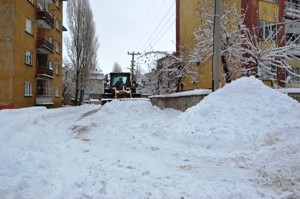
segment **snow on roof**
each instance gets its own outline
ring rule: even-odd
[[[160,98],[177,97],[189,96],[202,95],[207,95],[212,92],[210,89],[194,89],[196,90],[186,91],[176,93],[161,95],[157,95],[149,96],[149,98]]]
[[[280,89],[276,89],[276,91],[283,93],[299,93],[300,95],[300,88],[282,88]]]

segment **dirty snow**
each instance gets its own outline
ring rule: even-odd
[[[258,198],[284,198],[295,199],[300,197],[300,104],[286,95],[270,89],[253,77],[240,79],[211,94],[200,103],[184,112],[169,109],[163,110],[151,105],[150,101],[113,101],[103,106],[89,105],[48,110],[40,107],[0,111],[0,195],[2,199],[11,198],[37,199],[42,198],[56,199],[141,198],[225,198],[229,199]]]

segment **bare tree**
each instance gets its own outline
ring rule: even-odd
[[[157,90],[153,93],[156,94],[167,94],[176,92],[181,91],[182,87],[182,80],[184,72],[184,68],[185,64],[183,61],[182,57],[177,57],[174,55],[170,53],[163,51],[153,51],[145,53],[146,56],[153,55],[159,55],[164,56],[157,59],[157,63],[156,68],[151,71],[147,76],[148,77],[152,78],[152,80],[148,80],[149,85],[152,89],[155,88]]]
[[[244,49],[243,45],[245,38],[245,33],[246,27],[243,25],[244,21],[244,15],[239,14],[235,6],[230,5],[223,1],[222,3],[221,26],[221,59],[226,83],[228,83],[235,77],[240,75],[240,70],[241,66],[245,60],[243,60]],[[199,24],[198,29],[194,33],[196,40],[196,44],[194,48],[190,54],[190,62],[198,65],[197,66],[196,69],[200,70],[200,67],[204,67],[209,59],[212,59],[213,55],[213,25],[214,23],[213,6],[210,2],[204,0],[204,5],[198,6],[197,12],[198,10]],[[190,71],[191,69],[195,70],[195,66],[191,64]],[[193,78],[197,78],[199,73],[197,72],[192,72],[197,76]]]
[[[97,35],[96,37],[95,24],[93,18],[93,14],[88,0],[73,0],[68,2],[67,12],[69,33],[71,35],[65,41],[67,48],[68,57],[71,63],[74,68],[75,90],[75,105],[79,105],[82,103],[85,90],[88,85],[90,72],[96,67],[97,63],[97,50],[99,45]]]
[[[66,102],[67,96],[73,94],[71,93],[75,90],[74,79],[74,67],[71,66],[71,63],[68,62],[67,59],[64,59],[63,75],[62,79],[63,83],[63,90],[62,94],[63,98],[63,104],[67,103]]]
[[[255,71],[253,68],[248,68],[249,71],[253,71],[260,79],[275,80],[277,79],[277,71],[281,69],[285,70],[291,76],[300,76],[293,72],[293,67],[289,64],[292,59],[300,61],[299,54],[300,56],[300,50],[297,43],[300,39],[300,35],[291,34],[287,40],[285,37],[279,37],[281,32],[283,28],[282,24],[275,23],[273,24],[266,24],[262,29],[258,31],[247,31],[247,40],[245,44],[245,49],[248,56],[248,61],[249,65],[253,65],[255,67]],[[286,83],[284,79],[283,82],[279,82],[280,85]],[[254,32],[258,32],[259,35],[252,33]]]
[[[115,62],[112,69],[112,72],[117,72],[115,73],[119,72],[122,72],[122,68],[120,64],[116,62]]]

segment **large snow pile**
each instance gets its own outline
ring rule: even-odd
[[[242,78],[209,95],[199,104],[189,109],[169,125],[169,129],[165,131],[170,134],[169,137],[182,145],[188,146],[193,149],[197,149],[202,155],[202,161],[205,160],[205,167],[212,168],[218,168],[216,172],[215,178],[211,186],[217,181],[228,181],[232,180],[233,190],[237,192],[240,196],[236,198],[241,198],[250,192],[257,192],[248,188],[245,190],[235,190],[239,187],[257,185],[274,191],[278,194],[286,192],[292,192],[290,198],[300,198],[300,106],[297,101],[266,86],[260,81],[253,77],[248,78]],[[238,174],[238,176],[247,175],[247,178],[238,182],[238,186],[234,185],[235,179],[229,176]],[[230,175],[228,176],[223,169],[219,170],[221,164],[224,168],[228,167]],[[261,191],[261,197],[265,196],[265,191]],[[228,190],[224,190],[224,197]],[[222,192],[219,188],[217,192]],[[257,197],[254,193],[253,198]],[[286,197],[284,194],[280,197]],[[271,198],[270,195],[265,198]],[[203,189],[207,189],[204,185]],[[294,193],[296,196],[292,197]]]
[[[0,111],[0,198],[25,198],[33,199],[42,198],[57,199],[138,198],[225,198],[229,199],[258,198],[300,198],[300,121],[300,105],[294,100],[263,85],[260,81],[252,77],[240,79],[211,94],[200,103],[184,112],[172,110],[162,110],[151,105],[150,101],[114,101],[102,106],[89,105],[48,110],[44,108],[33,108]]]

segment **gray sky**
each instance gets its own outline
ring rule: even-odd
[[[98,52],[98,65],[103,71],[105,73],[110,73],[114,63],[118,62],[122,67],[124,71],[131,65],[131,56],[127,55],[127,52],[138,52],[142,53],[148,51],[154,50],[171,51],[175,51],[175,0],[90,0],[90,4],[93,11],[95,24],[100,45]],[[146,67],[140,63],[140,64],[146,71]],[[63,4],[66,8],[67,3]],[[66,23],[63,24],[67,27]],[[67,17],[65,13],[65,19]]]

